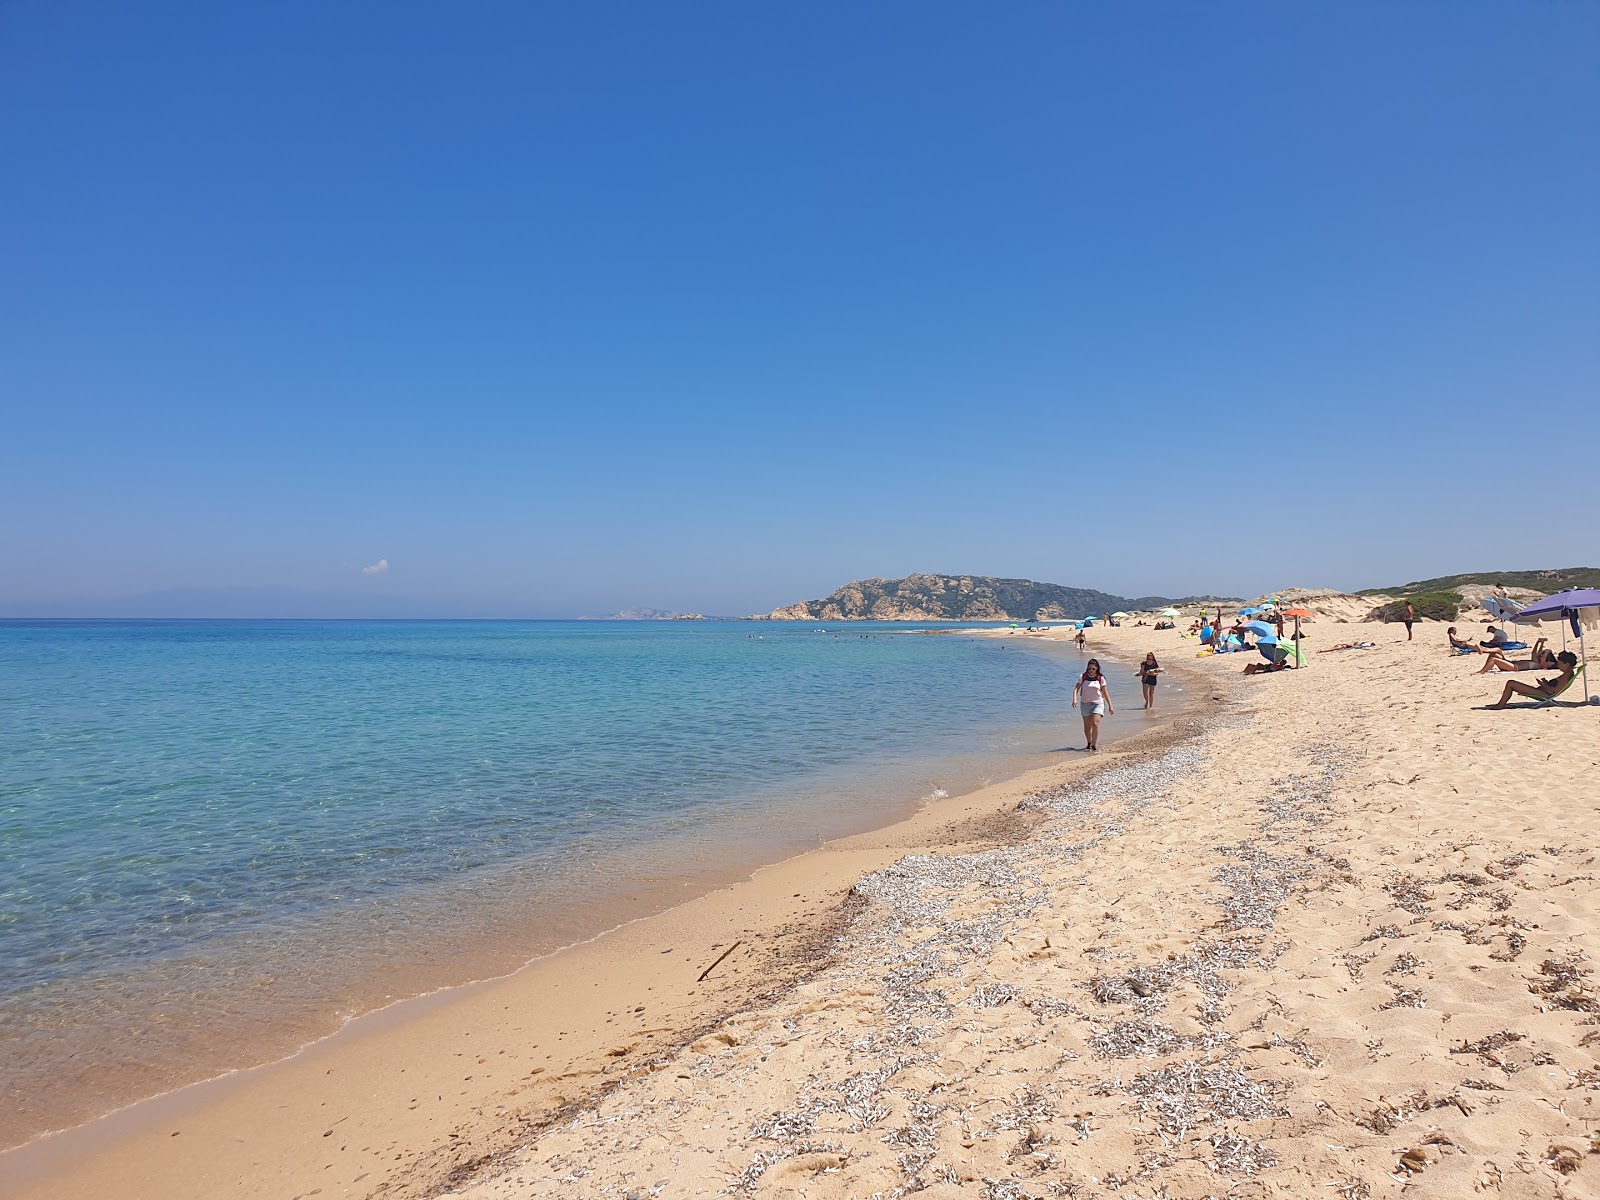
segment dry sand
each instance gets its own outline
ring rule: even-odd
[[[1310,646],[1371,639],[1376,649],[1311,655],[1307,670],[1242,678],[1243,655],[1195,660],[1194,641],[1138,628],[1091,631],[1091,646],[1130,660],[1150,648],[1199,690],[1202,707],[1150,736],[940,806],[888,831],[846,840],[525,971],[177,1105],[122,1137],[106,1131],[17,1194],[33,1197],[563,1196],[978,1197],[1586,1197],[1600,1195],[1600,996],[1595,985],[1600,707],[1482,712],[1506,678],[1472,676],[1479,661],[1444,654],[1442,626],[1421,622],[1410,644],[1400,627],[1317,622]],[[1141,704],[1127,672],[1111,676],[1119,709]],[[704,984],[694,978],[731,946]]]

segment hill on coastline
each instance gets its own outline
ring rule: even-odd
[[[1396,586],[1361,590],[1360,595],[1379,594],[1397,595],[1465,588],[1487,590],[1498,585],[1511,589],[1535,592],[1542,596],[1553,592],[1586,587],[1600,587],[1600,567],[1572,567],[1556,569],[1466,573],[1423,580]]]
[[[876,578],[850,582],[824,598],[787,605],[755,619],[786,620],[875,620],[920,621],[1068,620],[1116,611],[1192,602],[1200,598],[1169,599],[1162,597],[1127,598],[1095,590],[1027,580],[980,576],[920,574],[892,580]]]

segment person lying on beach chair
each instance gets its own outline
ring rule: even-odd
[[[1519,695],[1526,696],[1544,705],[1550,705],[1571,686],[1579,672],[1577,656],[1570,651],[1563,651],[1557,657],[1560,673],[1556,677],[1540,680],[1532,686],[1518,681],[1508,681],[1498,702],[1487,707],[1496,709],[1505,709],[1513,697]]]
[[[1476,674],[1485,674],[1491,671],[1512,672],[1539,669],[1560,670],[1556,654],[1546,648],[1546,639],[1541,637],[1535,644],[1528,659],[1511,659],[1500,651],[1492,650],[1486,652],[1487,656],[1484,664]]]
[[[1478,646],[1467,640],[1457,637],[1457,627],[1451,626],[1446,631],[1449,642],[1454,652],[1458,654],[1477,654],[1483,652]]]

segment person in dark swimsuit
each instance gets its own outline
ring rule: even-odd
[[[1153,652],[1149,652],[1139,667],[1139,673],[1145,700],[1145,709],[1153,709],[1155,692],[1158,677],[1162,670]]]
[[[1558,675],[1553,678],[1538,680],[1533,686],[1517,681],[1508,681],[1498,702],[1486,707],[1504,709],[1514,696],[1521,695],[1537,700],[1549,700],[1560,694],[1571,681],[1578,665],[1578,656],[1569,651],[1563,651],[1557,655]]]

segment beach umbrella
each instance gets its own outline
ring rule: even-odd
[[[1238,615],[1243,616],[1253,615],[1261,611],[1261,609],[1253,606],[1248,606],[1238,610]]]
[[[1130,615],[1125,612],[1116,612],[1110,615],[1116,619],[1122,619],[1127,617]]]
[[[1270,638],[1276,641],[1276,631],[1274,627],[1262,621],[1250,621],[1243,626],[1244,631],[1256,635],[1261,638]]]
[[[1297,649],[1301,634],[1300,623],[1302,619],[1312,619],[1317,615],[1309,609],[1296,607],[1283,611],[1282,616],[1294,618],[1294,637]]]
[[[1600,589],[1572,589],[1553,594],[1526,606],[1518,612],[1516,620],[1538,623],[1553,619],[1568,622],[1579,640],[1584,672],[1585,703],[1591,702],[1587,670],[1586,644],[1584,636],[1584,629],[1600,620]]]
[[[1179,611],[1173,608],[1162,609],[1159,615],[1164,618],[1176,618],[1180,616]]]

